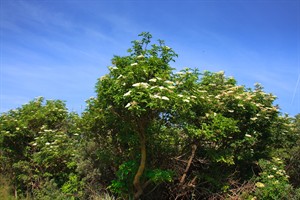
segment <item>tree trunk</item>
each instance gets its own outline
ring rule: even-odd
[[[140,137],[141,153],[141,159],[139,167],[137,172],[134,178],[133,185],[134,183],[135,190],[136,190],[134,195],[134,199],[139,199],[143,192],[143,188],[140,182],[140,179],[143,174],[145,168],[146,162],[146,143],[145,132],[143,131],[139,133]]]

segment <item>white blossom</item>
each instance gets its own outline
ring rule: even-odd
[[[164,96],[162,96],[161,99],[169,101],[168,100],[170,99],[168,97]]]
[[[178,94],[177,96],[182,98],[184,96],[182,94]]]
[[[284,176],[284,171],[283,170],[279,170],[275,173],[282,176],[283,174]]]
[[[158,80],[155,78],[153,78],[148,81],[152,82],[156,82]]]
[[[169,89],[175,89],[175,86],[169,85],[171,86],[168,86]]]
[[[258,181],[255,185],[256,187],[261,188],[265,187],[265,185],[263,183],[259,182]]]
[[[120,75],[116,78],[119,79],[123,77],[122,73],[121,75]]]
[[[150,95],[151,98],[161,99],[162,97],[156,94],[154,95]]]
[[[164,83],[170,84],[174,84],[174,82],[167,80],[163,82],[166,82]]]
[[[233,113],[235,111],[233,110],[228,110],[228,112]]]
[[[131,93],[131,91],[129,91],[122,96],[126,97],[124,96],[129,96]]]
[[[254,117],[250,118],[250,120],[254,121],[258,119],[257,117]]]
[[[136,83],[131,86],[136,87],[148,88],[149,84],[148,83],[140,82],[141,83]]]
[[[190,101],[188,99],[184,99],[183,101],[189,103]]]
[[[109,69],[112,71],[118,69],[118,68],[114,66],[110,66]]]
[[[132,63],[131,66],[137,66],[139,64],[137,63]]]
[[[138,59],[144,58],[144,55],[140,54],[142,55],[137,56]]]
[[[106,79],[107,79],[107,75],[103,75],[105,76],[100,77],[101,82],[102,81]]]
[[[182,72],[177,72],[174,74],[183,75],[186,73]]]
[[[124,107],[127,108],[131,106],[131,103],[129,103]]]
[[[245,134],[245,136],[250,138],[253,137],[249,134]]]

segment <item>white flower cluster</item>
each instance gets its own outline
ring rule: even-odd
[[[183,98],[183,100],[181,101],[188,103],[190,102],[190,100],[194,99],[198,98],[197,97],[193,95],[189,96],[181,95],[183,94],[178,94],[177,96],[181,98]]]
[[[147,88],[149,87],[149,84],[144,82],[138,82],[140,83],[136,83],[132,85],[134,87]]]
[[[131,106],[131,103],[126,103],[128,104],[124,107],[127,108]]]
[[[149,79],[149,82],[156,82],[158,80],[155,78],[151,78],[153,79]]]
[[[129,91],[122,96],[125,96],[123,97],[130,96],[131,92],[132,91]]]
[[[161,96],[158,94],[153,94],[155,95],[150,95],[150,98],[160,99],[168,101],[169,99],[169,98],[165,96]]]
[[[140,59],[144,58],[144,55],[141,55],[137,56],[138,59]]]
[[[109,68],[108,66],[109,70],[113,71],[114,70],[119,69],[117,67],[113,66],[109,66]]]

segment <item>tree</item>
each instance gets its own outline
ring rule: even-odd
[[[175,74],[169,64],[178,55],[160,39],[158,45],[154,44],[149,48],[152,36],[148,33],[141,33],[141,41],[133,41],[133,46],[129,51],[130,55],[122,57],[116,55],[112,60],[113,66],[109,66],[110,73],[100,78],[96,86],[97,98],[89,100],[89,105],[83,117],[87,119],[91,116],[98,116],[97,125],[95,120],[90,127],[91,134],[96,132],[108,141],[114,141],[111,145],[119,152],[116,156],[127,162],[120,162],[120,167],[116,178],[120,180],[112,183],[111,189],[125,193],[132,191],[130,186],[124,190],[119,189],[125,187],[124,180],[131,176],[134,189],[134,199],[140,198],[147,186],[156,180],[167,181],[173,181],[172,174],[181,174],[176,191],[185,190],[190,183],[196,184],[196,179],[202,179],[203,174],[191,169],[191,164],[195,165],[195,161],[206,159],[210,166],[224,169],[228,166],[246,172],[259,159],[268,156],[267,146],[271,143],[272,131],[278,119],[278,108],[273,105],[276,96],[264,92],[262,86],[257,84],[254,90],[237,85],[236,80],[231,77],[225,77],[224,72],[213,73],[208,71],[201,73],[196,69],[192,70],[187,68]],[[176,167],[168,165],[174,158],[190,152],[189,147],[193,147],[187,166],[183,168],[178,165]],[[162,164],[157,164],[162,158],[167,161]],[[187,174],[195,174],[192,178]],[[140,160],[139,164],[135,161]]]
[[[164,45],[164,42],[160,40],[158,45],[152,45],[152,49],[146,49],[152,36],[148,33],[143,33],[139,36],[143,37],[141,41],[133,41],[133,47],[129,50],[130,56],[121,57],[115,56],[112,60],[113,66],[109,67],[110,73],[102,77],[97,84],[97,103],[95,103],[100,112],[102,112],[106,121],[107,130],[111,134],[117,135],[120,139],[125,136],[129,137],[133,140],[128,144],[134,146],[135,140],[140,147],[140,154],[134,156],[140,156],[140,163],[133,180],[135,191],[134,198],[138,199],[142,194],[147,182],[142,183],[141,178],[145,171],[147,156],[147,136],[152,134],[151,127],[156,119],[161,118],[161,114],[166,111],[174,95],[172,91],[173,85],[170,79],[171,68],[168,63],[173,60],[173,58],[177,56],[172,49]]]
[[[70,173],[74,172],[76,165],[74,157],[77,152],[79,136],[79,131],[76,126],[78,119],[76,114],[68,112],[63,101],[57,100],[50,100],[44,101],[44,98],[40,97],[24,105],[20,108],[1,114],[0,118],[1,124],[0,146],[1,156],[0,160],[1,166],[1,172],[9,178],[15,186],[15,191],[19,191],[21,194],[34,195],[34,191],[41,189],[48,180],[53,179],[56,184],[61,187],[68,181]]]

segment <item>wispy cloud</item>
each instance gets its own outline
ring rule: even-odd
[[[294,90],[291,102],[291,104],[293,104],[296,96],[298,93],[300,94],[299,90],[300,92],[300,72],[298,76],[298,77]]]

